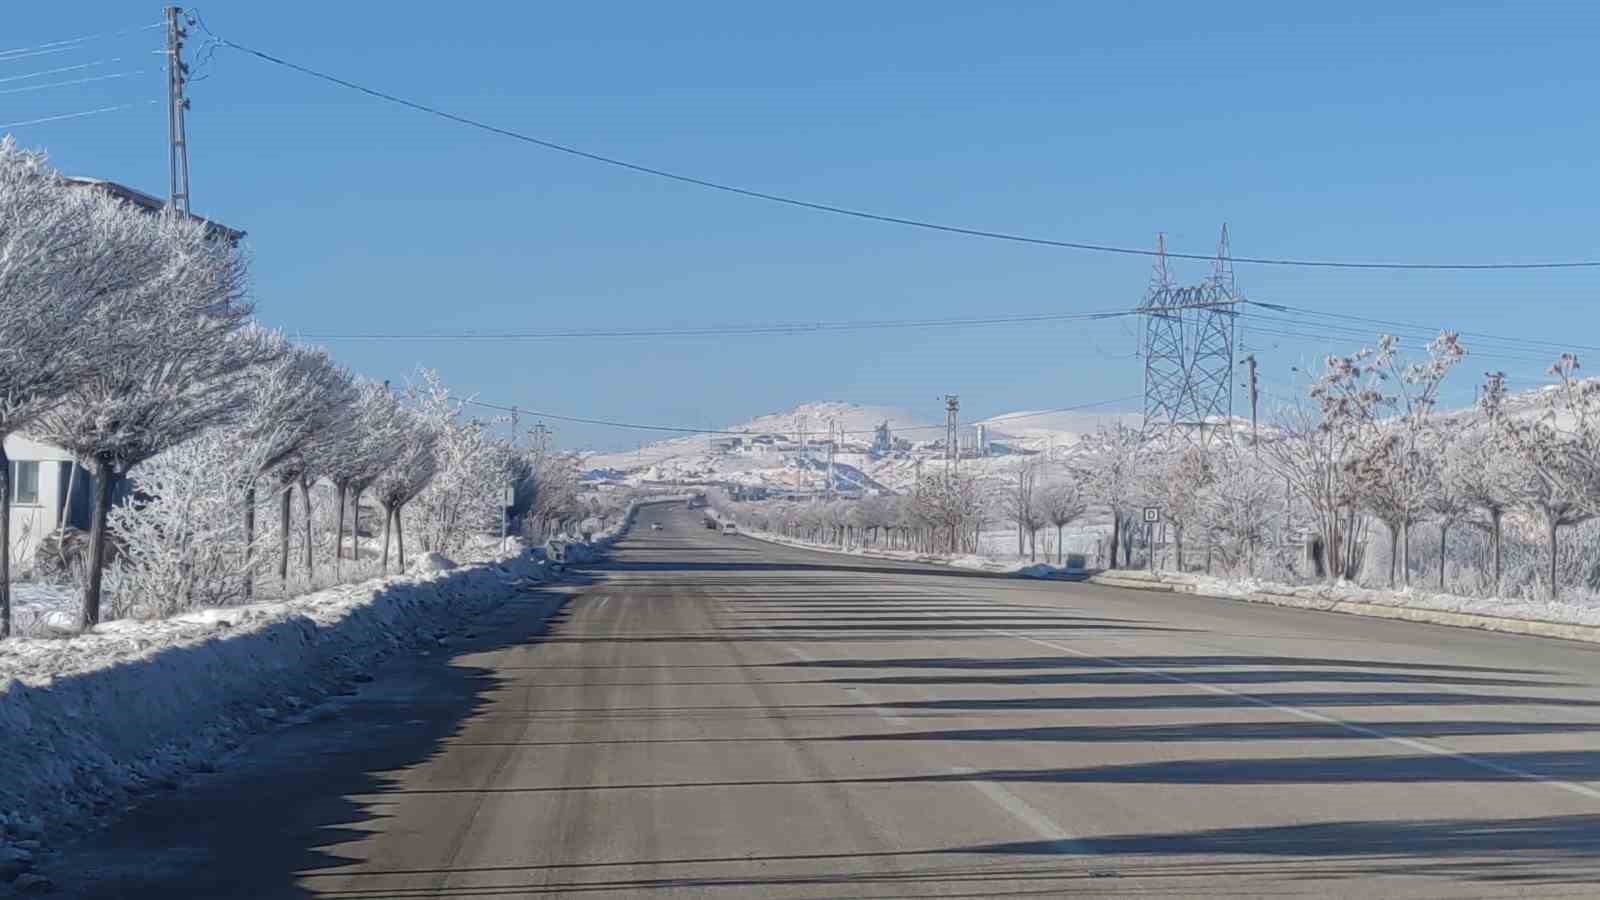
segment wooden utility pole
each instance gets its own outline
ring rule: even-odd
[[[170,5],[165,11],[167,42],[169,137],[169,205],[187,214],[190,210],[189,172],[186,139],[185,114],[189,104],[183,93],[189,68],[182,60],[183,42],[188,33],[181,23],[182,8]]]

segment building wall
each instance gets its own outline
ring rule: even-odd
[[[13,500],[10,517],[11,550],[13,559],[21,563],[31,558],[41,538],[58,528],[63,505],[70,479],[72,497],[68,525],[82,529],[88,529],[90,519],[93,478],[87,471],[75,465],[68,451],[19,435],[13,435],[5,438],[5,450],[12,462],[39,462],[38,494],[36,502],[24,504]]]

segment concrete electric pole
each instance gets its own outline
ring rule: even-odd
[[[958,395],[945,395],[947,418],[946,454],[948,472],[954,472],[958,463],[959,452],[957,443],[958,437],[958,421],[959,399]]]
[[[190,210],[189,172],[186,139],[185,114],[189,104],[183,93],[189,68],[182,60],[183,41],[188,33],[181,23],[182,8],[170,5],[165,12],[167,41],[169,137],[169,172],[170,176],[169,205],[187,214]]]

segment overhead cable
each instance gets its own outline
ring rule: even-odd
[[[660,178],[753,199],[861,219],[971,237],[1099,253],[1149,257],[1162,255],[1161,251],[1099,243],[1076,242],[949,224],[873,212],[752,189],[627,161],[492,124],[326,73],[212,34],[216,42],[269,63],[379,99],[458,124],[594,162]],[[1295,267],[1390,270],[1514,270],[1588,268],[1600,267],[1600,260],[1517,262],[1406,262],[1356,261],[1227,256],[1232,263]],[[1215,254],[1167,252],[1163,255],[1176,259],[1215,260]]]

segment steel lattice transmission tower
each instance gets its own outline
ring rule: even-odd
[[[1164,248],[1164,236],[1159,235],[1151,280],[1139,310],[1146,318],[1145,336],[1142,349],[1145,362],[1143,431],[1147,438],[1174,434],[1200,446],[1208,443],[1218,429],[1231,426],[1237,306],[1241,302],[1236,292],[1227,227],[1223,226],[1211,277],[1198,285],[1174,286]]]

